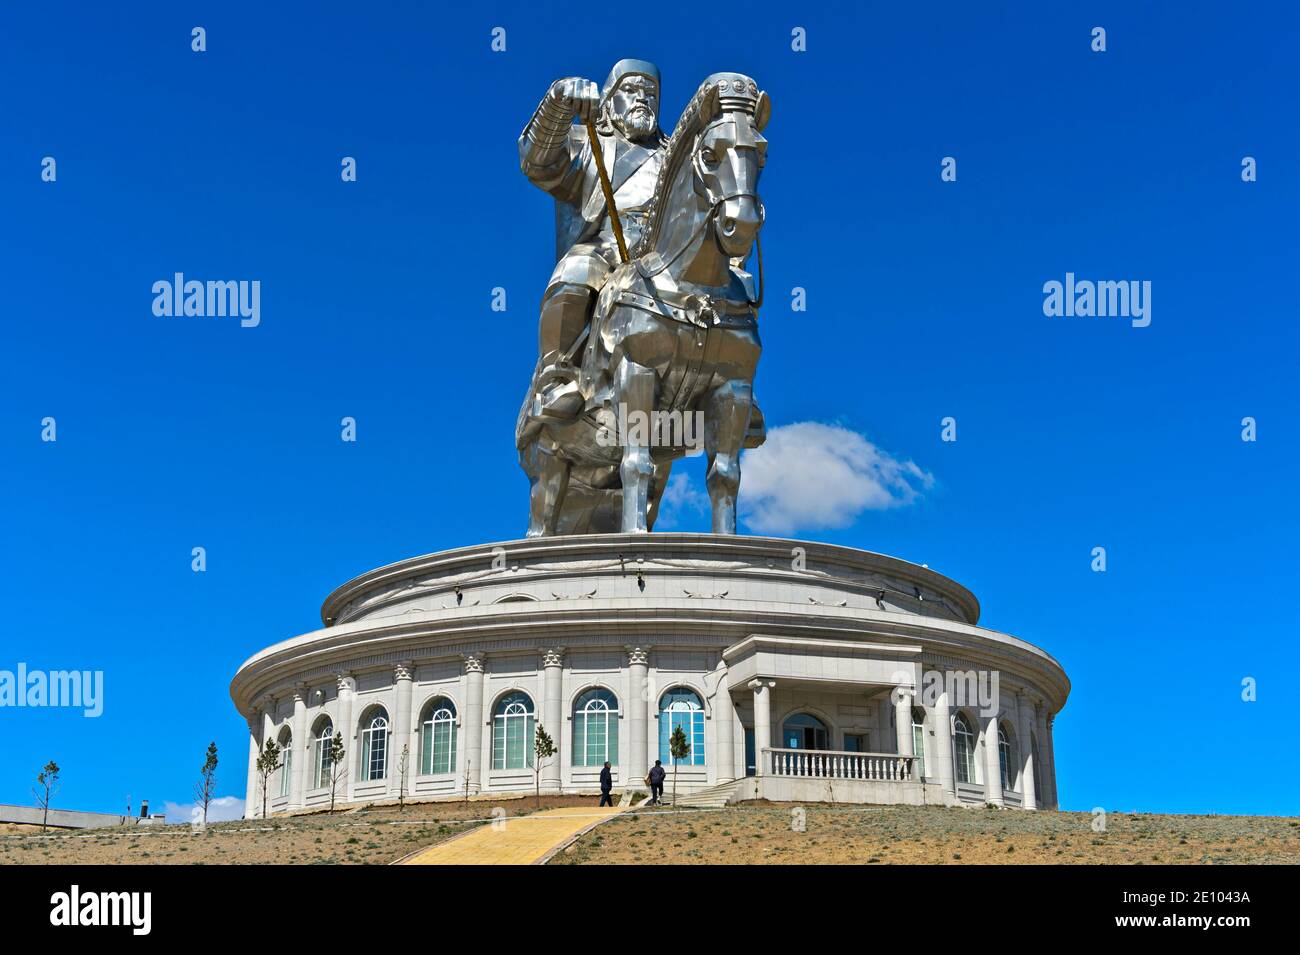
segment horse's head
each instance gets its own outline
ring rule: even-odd
[[[714,73],[702,83],[681,116],[667,148],[655,194],[636,254],[657,250],[667,262],[680,262],[679,256],[689,247],[703,253],[710,247],[716,250],[710,255],[724,266],[727,259],[748,257],[765,215],[757,187],[768,144],[761,132],[770,117],[771,103],[752,78],[738,73]]]
[[[761,132],[770,117],[770,101],[751,78],[738,73],[716,73],[707,79],[701,88],[709,90],[701,109],[702,128],[695,140],[691,157],[697,194],[702,195],[712,214],[711,228],[714,239],[727,256],[744,258],[748,256],[765,214],[758,193],[758,180],[765,161],[767,142]]]

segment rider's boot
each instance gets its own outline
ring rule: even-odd
[[[573,420],[580,412],[584,401],[577,383],[577,369],[569,360],[574,357],[568,353],[587,324],[595,295],[591,288],[575,283],[561,282],[549,287],[543,301],[539,329],[539,369],[534,381],[534,416],[555,421]]]

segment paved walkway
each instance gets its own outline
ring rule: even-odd
[[[583,831],[598,825],[630,807],[599,808],[585,807],[564,807],[517,817],[508,817],[501,822],[486,824],[463,835],[420,851],[403,860],[400,865],[518,865],[535,864]]]

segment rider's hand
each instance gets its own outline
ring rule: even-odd
[[[551,88],[551,96],[567,111],[584,122],[595,120],[600,102],[600,89],[594,82],[578,77],[569,77],[555,82]]]

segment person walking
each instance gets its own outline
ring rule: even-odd
[[[663,767],[660,760],[656,760],[647,777],[651,788],[651,799],[649,805],[661,805],[663,800],[663,789],[666,772]]]
[[[611,763],[606,761],[600,773],[600,784],[601,796],[599,807],[609,806],[613,808],[611,793],[613,785],[611,767]]]

